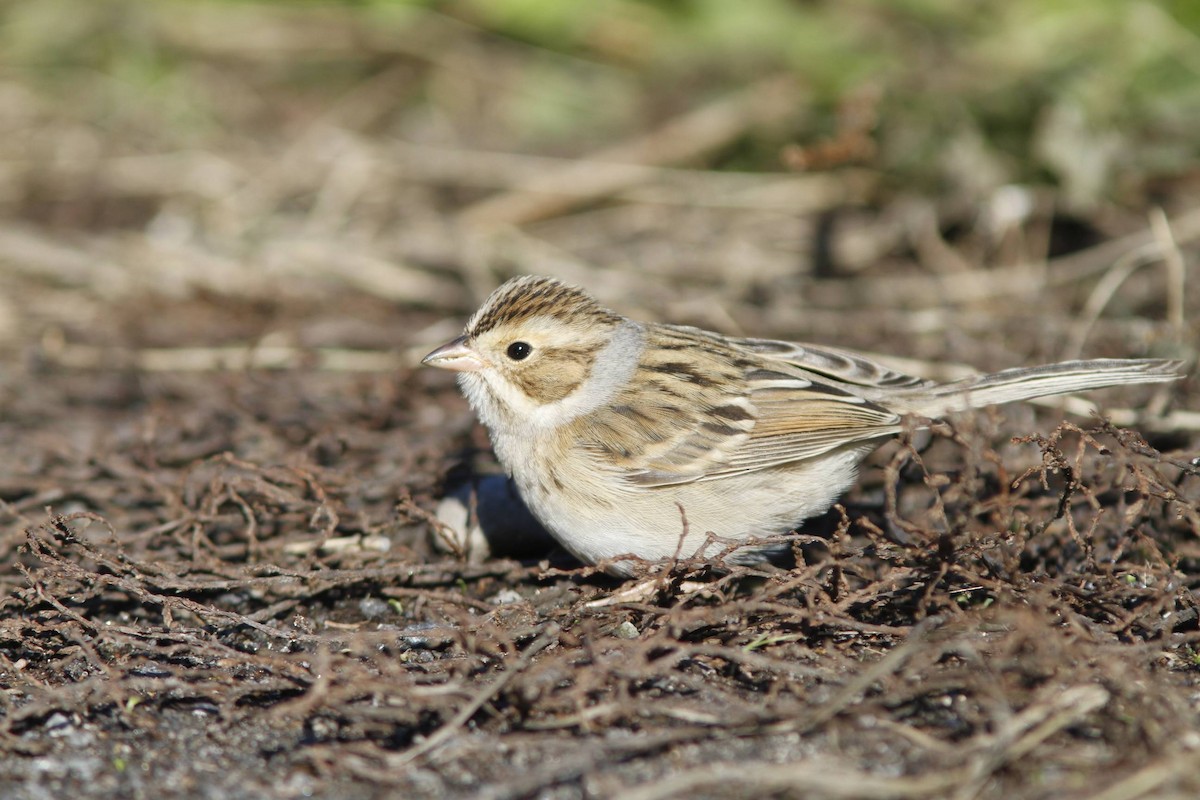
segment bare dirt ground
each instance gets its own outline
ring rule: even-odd
[[[1200,333],[1200,195],[1187,175],[1165,178],[1087,216],[1061,214],[1050,191],[1029,189],[1029,211],[1006,228],[984,227],[973,203],[927,199],[897,189],[867,164],[830,171],[711,171],[749,139],[794,161],[805,91],[777,75],[651,115],[621,137],[607,131],[560,158],[498,155],[533,148],[495,128],[490,99],[463,87],[485,71],[554,58],[430,15],[382,37],[369,19],[321,8],[287,11],[232,6],[192,17],[146,12],[141,33],[183,61],[166,92],[131,110],[125,82],[83,72],[57,94],[9,63],[4,78],[0,296],[0,796],[7,798],[743,797],[1180,798],[1200,796],[1200,380],[1097,394],[1101,415],[1062,401],[979,412],[882,448],[841,505],[794,536],[794,564],[729,572],[684,559],[661,572],[647,597],[554,551],[471,563],[430,546],[435,502],[457,475],[493,469],[483,434],[447,375],[415,366],[503,276],[534,271],[578,281],[627,314],[756,335],[829,342],[898,357],[903,368],[945,378],[963,364],[990,369],[1077,356],[1194,356]],[[372,67],[316,94],[278,77],[317,28],[335,66]],[[199,127],[162,125],[190,90],[216,110]],[[247,48],[236,34],[268,22],[275,50]],[[430,105],[387,104],[420,88],[434,92]]]

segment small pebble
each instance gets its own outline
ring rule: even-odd
[[[436,516],[442,524],[432,531],[432,544],[439,552],[465,556],[469,563],[480,563],[494,556],[509,557],[524,557],[542,553],[554,546],[552,538],[526,508],[512,482],[504,476],[484,476],[458,487],[444,497],[437,507]]]
[[[391,608],[385,600],[373,597],[366,597],[361,600],[359,604],[359,610],[366,619],[374,620],[382,618],[388,615],[391,610]]]
[[[523,597],[516,591],[507,587],[489,598],[489,602],[494,605],[504,605],[522,601]]]

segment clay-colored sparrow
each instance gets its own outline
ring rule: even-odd
[[[854,353],[824,346],[724,336],[695,328],[633,321],[604,308],[583,291],[549,278],[528,276],[510,280],[495,291],[468,321],[463,335],[428,354],[422,363],[459,372],[460,387],[491,435],[498,458],[513,477],[529,509],[566,549],[586,563],[600,563],[611,573],[630,574],[630,556],[648,560],[694,555],[709,540],[709,553],[727,548],[708,539],[709,532],[734,542],[788,532],[805,519],[824,512],[855,480],[859,460],[885,438],[901,431],[903,416],[927,419],[981,406],[1121,384],[1164,382],[1179,377],[1180,362],[1160,360],[1091,360],[1013,369],[944,385],[899,373]],[[764,551],[749,545],[729,557],[734,562],[761,560]]]

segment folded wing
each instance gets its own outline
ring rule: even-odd
[[[762,340],[728,340],[691,328],[659,326],[631,385],[608,406],[578,421],[579,439],[589,449],[604,453],[600,463],[615,465],[629,483],[644,487],[670,486],[773,468],[898,432],[900,416],[854,393],[855,387],[916,387],[925,383],[843,351]]]

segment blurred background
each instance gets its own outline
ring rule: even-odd
[[[1198,281],[1189,280],[1200,230],[1200,6],[1187,0],[794,2],[492,0],[307,2],[11,0],[0,5],[0,346],[11,400],[14,370],[129,367],[165,371],[308,365],[340,370],[393,371],[446,337],[497,283],[513,273],[545,273],[582,284],[625,313],[737,332],[827,341],[916,359],[915,369],[942,360],[990,368],[1082,355],[1188,355],[1197,339]]]
[[[0,0],[0,797],[628,797],[631,782],[684,775],[646,796],[813,796],[891,793],[879,780],[904,776],[894,794],[992,798],[1199,797],[1197,691],[1200,405],[1194,362],[1200,334],[1200,4],[1194,0],[506,0],[259,2],[236,0]],[[533,561],[467,561],[432,515],[448,484],[490,468],[487,440],[446,372],[416,366],[507,276],[547,273],[584,286],[623,314],[737,333],[839,344],[890,357],[899,368],[935,378],[1083,356],[1189,358],[1190,376],[1172,385],[1097,393],[1111,419],[1140,433],[1079,432],[1096,420],[1016,404],[939,426],[929,448],[884,447],[836,512],[803,537],[796,571],[680,597],[674,576],[646,603],[622,603],[606,579],[545,568],[575,565],[541,546]]]

